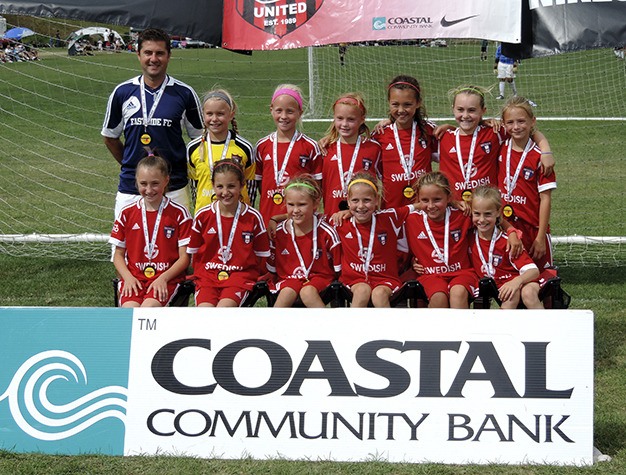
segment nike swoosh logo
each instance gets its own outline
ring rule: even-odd
[[[479,16],[480,15],[474,15],[459,19],[450,21],[446,20],[445,14],[440,23],[442,27],[449,27],[472,18]]]

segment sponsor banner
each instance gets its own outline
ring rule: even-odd
[[[17,452],[136,454],[169,454],[229,458],[251,457],[346,461],[380,459],[399,462],[592,464],[593,429],[593,314],[589,311],[478,311],[374,309],[311,310],[303,309],[219,309],[124,309],[98,309],[0,308],[2,363],[0,367],[0,448]]]
[[[131,309],[61,308],[0,308],[0,347],[2,351],[0,373],[0,449],[12,451],[72,454],[97,453],[123,455],[132,315]]]
[[[183,309],[135,310],[131,355],[125,450],[126,455],[174,453],[205,457],[357,460],[382,459],[398,462],[591,464],[593,431],[593,314],[585,311],[424,311],[390,309],[300,310],[286,309],[224,310]]]
[[[365,2],[355,2],[347,0],[232,0],[224,3],[222,46],[229,49],[244,50],[260,50],[294,48],[348,42],[412,39],[423,38],[481,38],[516,43],[521,42],[521,0],[448,0],[445,4],[423,0],[408,2],[400,0],[372,0]]]

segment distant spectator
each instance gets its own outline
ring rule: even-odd
[[[481,43],[480,54],[480,60],[485,62],[488,58],[488,52],[487,54],[489,40],[483,39]]]
[[[55,45],[57,47],[61,47],[62,45],[61,37],[60,32],[57,28],[55,36],[56,40]]]
[[[513,92],[513,96],[517,96],[517,90],[515,82],[515,74],[517,71],[518,61],[503,55],[501,51],[502,46],[500,43],[497,48],[495,56],[494,71],[497,75],[499,82],[499,94],[496,99],[504,99],[505,91],[505,84],[509,83]]]

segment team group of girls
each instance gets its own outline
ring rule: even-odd
[[[277,296],[275,307],[290,307],[299,298],[306,307],[324,307],[320,292],[337,278],[352,291],[352,306],[386,307],[404,280],[415,278],[423,285],[431,307],[467,308],[481,276],[495,279],[503,308],[516,308],[521,301],[529,308],[542,308],[538,297],[542,272],[552,266],[549,226],[551,190],[556,188],[552,155],[545,137],[537,131],[531,103],[520,96],[509,99],[499,120],[484,121],[486,90],[476,86],[461,86],[451,93],[456,126],[437,126],[425,119],[420,84],[411,76],[396,76],[387,87],[390,119],[379,124],[372,135],[365,123],[366,109],[361,95],[354,93],[344,94],[333,103],[333,123],[319,144],[298,130],[303,110],[302,93],[296,85],[281,85],[275,90],[269,107],[277,129],[253,146],[238,134],[235,102],[227,90],[211,90],[203,100],[204,135],[188,144],[189,174],[196,186],[195,216],[165,196],[168,181],[167,162],[152,154],[141,161],[135,172],[140,199],[124,209],[116,219],[110,240],[116,247],[113,261],[121,277],[120,300],[122,306],[165,306],[192,262],[197,306],[238,306],[260,278],[267,279]],[[432,172],[432,162],[439,162],[439,171]],[[252,207],[258,193],[258,210]]]

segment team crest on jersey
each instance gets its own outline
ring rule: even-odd
[[[236,0],[236,7],[237,11],[244,21],[255,27],[267,33],[281,38],[286,35],[294,31],[313,17],[323,4],[323,0]]]
[[[306,167],[308,162],[310,159],[310,157],[305,155],[300,155],[299,159],[300,165],[303,169],[304,168]]]
[[[315,255],[315,260],[317,260],[321,257],[322,253],[322,249],[317,249]]]
[[[379,242],[383,245],[385,245],[387,241],[387,233],[385,232],[380,232],[382,233],[378,233],[378,238]]]
[[[253,238],[253,232],[245,231],[242,232],[242,237],[245,244],[249,244],[252,242]]]
[[[170,239],[174,236],[175,230],[175,228],[174,227],[164,226],[164,229],[163,229],[165,237],[168,239]]]
[[[534,170],[528,167],[524,167],[523,170],[523,176],[525,180],[529,180],[533,178],[534,174]]]
[[[479,144],[481,147],[486,154],[489,154],[491,151],[492,146],[490,141]]]
[[[461,237],[461,230],[459,229],[455,229],[457,230],[452,230],[450,233],[455,242],[459,242],[459,241]]]
[[[492,260],[493,266],[496,267],[500,265],[503,259],[503,256],[494,254]]]
[[[362,164],[363,170],[368,171],[369,171],[372,165],[372,160],[367,158],[363,158],[362,160]]]
[[[427,144],[426,140],[422,137],[420,137],[419,142],[422,148],[425,149],[427,148]]]
[[[243,157],[241,155],[233,154],[232,154],[230,158],[235,162],[241,165],[243,161]]]

